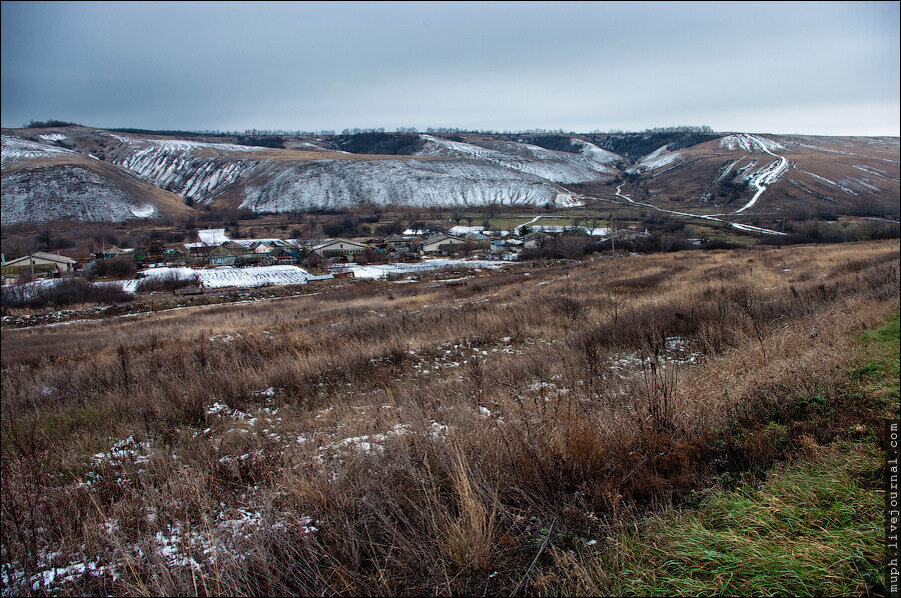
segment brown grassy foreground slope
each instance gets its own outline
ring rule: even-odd
[[[851,357],[853,338],[897,309],[899,265],[898,241],[606,258],[533,267],[525,264],[467,279],[465,284],[363,282],[264,303],[200,308],[50,328],[2,331],[3,590],[50,587],[73,593],[158,594],[433,594],[508,593],[529,588],[531,573],[567,567],[564,555],[610,549],[610,531],[650,507],[684,499],[724,473],[764,468],[802,437],[824,443],[869,415],[840,391],[839,373]]]

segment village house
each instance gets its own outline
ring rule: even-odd
[[[385,242],[387,245],[389,251],[407,251],[410,247],[410,238],[402,236],[396,234],[392,234],[385,238]]]
[[[490,241],[490,253],[495,254],[519,253],[522,249],[523,245],[523,241],[516,239],[496,239]]]
[[[284,248],[279,247],[269,253],[269,257],[279,264],[284,265],[297,264],[297,255]]]
[[[102,257],[105,259],[110,259],[118,257],[121,255],[132,254],[135,250],[132,248],[124,249],[114,245],[109,248],[104,249],[102,252]]]
[[[424,254],[447,254],[453,252],[456,248],[468,242],[461,238],[445,234],[437,234],[425,240],[420,247],[420,251]]]
[[[163,255],[163,259],[166,266],[172,267],[183,266],[187,266],[187,252],[178,247],[174,248],[166,249]]]
[[[236,250],[230,243],[226,243],[211,249],[209,253],[209,264],[213,266],[233,266],[236,264],[238,257]]]
[[[59,255],[42,252],[37,252],[12,260],[2,262],[2,273],[6,275],[16,275],[24,269],[29,271],[33,268],[34,272],[49,273],[56,275],[67,272],[71,272],[75,270],[76,260],[68,257]]]
[[[522,237],[523,245],[524,249],[536,249],[542,247],[547,240],[552,236],[544,232],[532,232]]]
[[[367,245],[343,239],[334,239],[313,247],[312,252],[317,254],[324,258],[343,257],[352,257],[357,255],[361,255],[369,248]]]

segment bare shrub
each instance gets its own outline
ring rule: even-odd
[[[132,295],[123,291],[121,287],[113,284],[106,285],[92,284],[80,277],[71,277],[36,285],[17,285],[2,289],[2,304],[4,308],[40,308],[48,306],[62,307],[82,303],[99,303],[110,304],[127,302],[133,299]]]
[[[683,500],[722,473],[753,471],[785,457],[797,442],[826,442],[866,415],[866,397],[845,397],[841,381],[856,335],[897,309],[897,247],[888,242],[824,247],[654,255],[565,264],[522,265],[478,277],[479,290],[379,281],[326,281],[309,294],[256,303],[194,306],[151,315],[3,332],[3,565],[29,575],[83,561],[117,566],[118,577],[87,574],[64,586],[22,591],[123,594],[510,594],[519,588],[558,590],[545,574],[558,572],[552,556],[583,550],[586,538],[603,538],[645,509]],[[34,447],[15,451],[7,430],[26,431],[34,424]],[[559,309],[559,296],[580,307]]]
[[[197,286],[199,283],[199,275],[195,275],[188,277],[180,277],[174,272],[170,272],[162,276],[145,276],[138,284],[137,290],[141,292],[171,292],[177,289],[192,286]]]

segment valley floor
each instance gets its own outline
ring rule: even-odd
[[[879,549],[862,520],[873,518],[869,481],[879,455],[867,441],[884,413],[897,413],[898,393],[875,388],[884,366],[897,375],[897,331],[878,360],[859,336],[897,315],[899,263],[898,241],[592,258],[583,262],[519,264],[449,282],[330,281],[315,294],[285,294],[279,300],[210,305],[49,327],[2,330],[2,592],[16,593],[267,594],[764,593],[858,593],[878,590]],[[825,531],[854,542],[846,558],[826,545],[802,565],[805,585],[753,585],[761,570],[736,567],[752,553],[729,552],[730,527],[786,525],[813,538],[820,531],[802,510],[823,508]],[[704,542],[718,547],[703,575],[682,566]],[[761,567],[775,583],[790,564],[773,561]],[[850,511],[834,516],[825,502],[854,498]],[[788,462],[759,487],[750,485],[777,462]],[[818,489],[813,497],[790,489],[807,485]]]

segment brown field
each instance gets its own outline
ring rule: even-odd
[[[896,241],[593,258],[587,261],[521,264],[491,273],[433,275],[416,283],[356,282],[309,288],[312,294],[244,305],[202,306],[131,318],[2,332],[2,568],[14,594],[18,576],[60,569],[50,587],[66,593],[161,594],[505,594],[534,591],[533,565],[540,560],[544,587],[567,593],[573,551],[606,550],[610,534],[650,508],[682,501],[725,474],[765,469],[794,442],[827,442],[866,412],[841,392],[839,374],[853,356],[854,337],[898,310],[899,247]],[[786,445],[774,441],[767,425],[786,425]],[[820,403],[835,406],[828,417],[817,415]],[[86,575],[71,565],[88,562]]]

